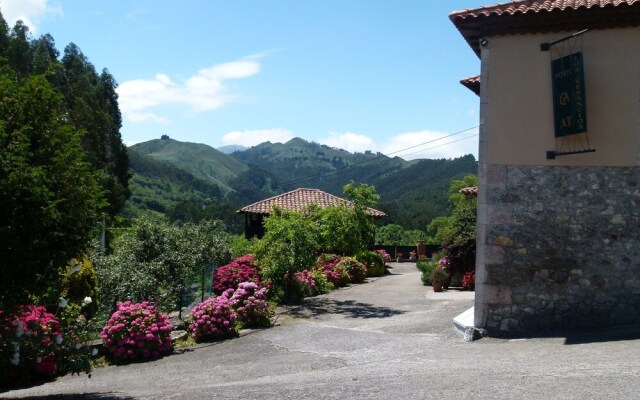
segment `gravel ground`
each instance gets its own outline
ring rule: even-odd
[[[451,399],[638,399],[640,391],[640,328],[558,334],[550,337],[512,340],[486,338],[470,343],[464,342],[453,330],[452,318],[473,305],[472,296],[458,293],[440,296],[421,284],[418,271],[412,263],[392,264],[391,274],[305,301],[303,306],[279,308],[275,326],[269,329],[245,332],[240,338],[219,343],[199,345],[152,362],[106,367],[95,370],[91,379],[84,376],[67,376],[39,386],[1,393],[0,398],[102,399],[230,399]]]

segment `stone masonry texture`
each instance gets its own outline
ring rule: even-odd
[[[485,203],[479,213],[479,228],[483,233],[479,250],[486,253],[480,256],[484,289],[479,291],[485,298],[476,298],[476,305],[482,304],[484,327],[491,336],[512,336],[549,331],[631,324],[640,324],[640,167],[611,168],[607,167],[534,167],[485,165],[487,173],[484,188]]]

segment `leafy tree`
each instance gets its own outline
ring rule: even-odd
[[[394,254],[397,254],[397,246],[405,243],[406,234],[404,229],[399,225],[393,224],[389,224],[377,229],[376,239],[376,243],[386,245],[394,245]]]
[[[94,251],[91,256],[100,284],[100,304],[105,307],[102,312],[110,312],[117,301],[131,300],[135,301],[152,300],[166,309],[175,309],[181,299],[185,282],[199,274],[202,268],[213,262],[219,265],[227,263],[231,259],[230,246],[230,238],[221,222],[204,220],[198,223],[186,223],[180,227],[169,223],[166,219],[143,216],[135,220],[130,228],[114,240],[112,255],[102,255],[100,251]]]
[[[289,299],[290,295],[294,293],[293,273],[307,269],[311,269],[314,265],[319,246],[317,239],[318,235],[312,218],[304,214],[276,208],[264,221],[265,234],[256,247],[256,256],[263,268],[264,277],[271,282],[276,290],[281,290],[285,300]]]
[[[66,122],[63,116],[59,114],[61,98],[43,76],[26,77],[19,82],[10,74],[2,74],[0,79],[0,166],[0,257],[2,264],[0,271],[0,303],[10,303],[24,300],[29,293],[37,292],[47,285],[49,278],[70,259],[80,255],[95,226],[100,213],[106,204],[103,192],[98,183],[98,174],[92,170],[81,147],[81,132]]]
[[[458,192],[464,187],[477,186],[477,176],[473,175],[468,175],[460,180],[455,180],[451,182],[449,200],[453,211],[451,216],[435,219],[428,228],[428,231],[441,241],[446,254],[450,257],[452,268],[456,271],[462,271],[474,268],[475,262],[475,254],[477,225],[477,199],[474,197],[470,198]]]
[[[343,191],[348,197],[353,204],[354,218],[355,225],[352,234],[352,247],[350,250],[354,252],[365,250],[374,242],[375,232],[375,225],[371,216],[369,215],[368,208],[375,206],[380,197],[375,191],[375,187],[365,184],[357,185],[352,181],[343,187]]]

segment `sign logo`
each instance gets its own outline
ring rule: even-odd
[[[551,63],[552,71],[552,84],[555,134],[555,138],[587,132],[586,104],[584,78],[584,69],[582,52],[577,52],[567,56],[553,60]]]

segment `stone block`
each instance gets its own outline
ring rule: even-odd
[[[487,304],[502,305],[512,305],[512,297],[511,288],[507,286],[501,285],[490,285],[482,284],[482,289],[479,297],[479,293],[476,290],[476,302]]]

